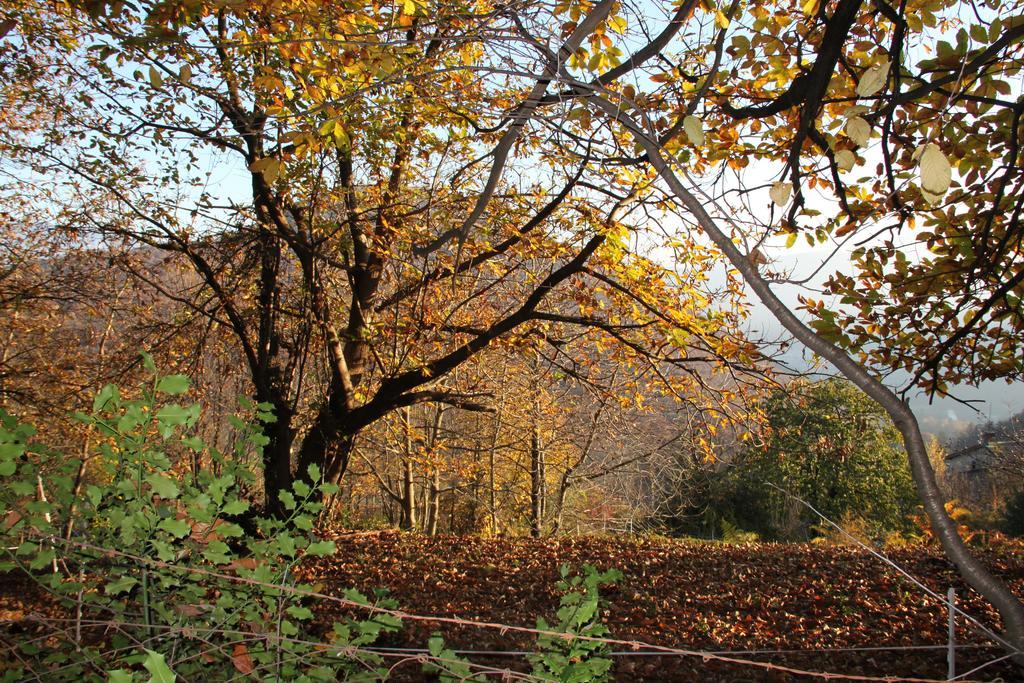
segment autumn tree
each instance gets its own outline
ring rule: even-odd
[[[886,410],[901,433],[921,499],[941,543],[968,582],[999,609],[1014,648],[1024,646],[1024,610],[1019,599],[968,551],[944,508],[917,421],[901,395],[882,382],[886,371],[909,368],[913,377],[902,393],[919,386],[945,392],[949,381],[1020,377],[1019,329],[1020,245],[1014,184],[1020,180],[1018,104],[1004,78],[1018,71],[1023,32],[1015,3],[865,4],[858,0],[716,6],[694,2],[632,12],[613,2],[564,2],[554,8],[568,32],[594,13],[606,12],[632,39],[593,42],[559,65],[559,89],[541,99],[538,116],[557,120],[569,141],[601,139],[608,160],[655,175],[671,209],[714,244],[754,294],[792,336],[833,365]],[[809,273],[795,275],[769,259],[778,240],[792,244],[804,237],[815,252]],[[824,286],[836,303],[805,294],[803,305],[813,318],[809,325],[781,298],[778,287],[808,285],[834,269]],[[552,54],[546,43],[551,23],[524,24],[519,31],[542,61]],[[864,164],[868,173],[860,179],[846,175]],[[810,191],[820,190],[823,200],[810,203]],[[849,269],[836,255],[852,257]]]
[[[575,363],[558,341],[597,328],[626,354],[649,355],[654,363],[724,368],[751,362],[752,349],[734,330],[737,289],[707,287],[708,250],[697,245],[670,270],[641,254],[642,212],[651,210],[644,176],[596,164],[592,152],[565,149],[530,118],[546,88],[558,75],[558,55],[546,57],[539,75],[518,65],[525,45],[516,36],[526,6],[510,11],[468,1],[431,8],[422,3],[108,3],[17,5],[14,13],[28,61],[36,45],[59,45],[44,66],[49,78],[37,87],[49,94],[63,125],[17,148],[17,159],[54,189],[88,201],[63,205],[62,221],[101,245],[168,255],[194,273],[187,287],[172,292],[143,267],[132,270],[135,280],[175,301],[194,324],[227,336],[246,373],[250,396],[273,411],[276,421],[265,426],[263,481],[269,508],[280,509],[276,491],[314,471],[336,481],[347,469],[356,437],[383,418],[424,403],[474,411],[491,409],[486,396],[455,381],[454,371],[499,340],[537,337]],[[602,8],[559,39],[561,55],[573,54],[586,41],[603,41],[620,26]],[[56,29],[20,20],[31,11],[66,23],[68,39],[46,43]],[[211,335],[192,333],[177,341],[205,343]],[[525,105],[516,102],[523,87],[536,93]],[[682,373],[701,385],[703,371]]]

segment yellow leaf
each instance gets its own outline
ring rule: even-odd
[[[715,23],[722,29],[727,29],[730,24],[730,20],[726,17],[724,13],[719,10],[717,10],[715,14]]]
[[[342,125],[335,125],[333,132],[335,144],[338,148],[348,148],[350,144],[350,138],[345,129]]]
[[[855,166],[856,160],[856,156],[852,151],[844,149],[835,153],[835,161],[838,168],[842,171],[849,171]]]
[[[921,184],[922,189],[926,192],[926,197],[932,204],[942,197],[948,189],[951,183],[951,165],[939,147],[933,143],[928,143],[922,150],[919,161]]]
[[[871,128],[866,120],[858,116],[854,116],[847,121],[845,128],[846,135],[856,144],[863,147],[867,144],[870,139],[871,133]]]
[[[163,85],[163,80],[161,74],[155,67],[151,66],[149,69],[149,81],[153,88],[159,88]]]
[[[868,97],[875,94],[884,87],[887,82],[890,68],[890,62],[886,60],[866,71],[861,78],[857,88],[857,95],[860,97]]]
[[[705,137],[700,119],[693,115],[689,115],[684,118],[683,125],[685,132],[691,143],[698,146],[704,145]]]
[[[811,17],[816,16],[820,10],[821,0],[805,0],[802,5],[801,8],[804,14]]]
[[[277,159],[273,157],[266,157],[255,161],[249,165],[249,170],[255,173],[260,173],[268,184],[272,184],[279,175],[281,168],[281,162]]]
[[[775,183],[774,183],[769,193],[770,197],[775,204],[779,206],[784,206],[788,201],[793,188],[791,183],[780,181]]]

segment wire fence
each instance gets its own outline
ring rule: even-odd
[[[928,644],[924,645],[800,648],[775,648],[712,650],[672,647],[636,640],[578,635],[572,637],[582,640],[599,642],[613,648],[607,655],[616,658],[676,657],[693,659],[818,680],[883,681],[961,681],[1013,656],[1015,652],[1005,653],[1003,639],[994,637],[995,644],[965,643]],[[170,572],[186,572],[237,584],[245,584],[275,590],[299,599],[310,599],[334,604],[345,609],[367,613],[387,614],[404,621],[414,621],[528,635],[566,638],[565,634],[556,631],[450,616],[419,614],[404,610],[382,608],[322,592],[301,589],[293,586],[267,583],[227,572],[188,567],[64,538],[40,535],[37,540],[68,549],[103,553],[106,558],[115,558],[127,564]],[[850,653],[922,653],[950,650],[982,652],[998,649],[1004,654],[994,655],[982,664],[961,674],[938,678],[883,676],[815,670],[758,659],[752,657]],[[454,655],[469,658],[472,671],[485,675],[499,675],[516,680],[545,680],[505,667],[495,667],[474,660],[504,657],[525,657],[535,653],[524,650],[462,649],[453,650]],[[360,653],[371,653],[394,661],[393,668],[412,662],[441,661],[426,648],[404,647],[342,647],[333,652],[342,657],[358,657]],[[31,614],[22,619],[50,627],[55,632],[69,634],[87,627],[123,628],[131,624],[115,624],[108,620],[86,618],[81,613],[74,619],[58,619],[39,614]],[[172,626],[137,644],[142,646],[175,632]],[[0,657],[16,655],[17,643],[0,647]],[[981,623],[958,607],[956,613],[971,618],[970,625],[977,626]],[[239,631],[231,633],[241,638],[253,637],[252,633]],[[986,637],[991,637],[992,631],[982,626],[977,631]],[[278,636],[282,641],[312,643]],[[922,582],[915,580],[915,585],[922,587]],[[929,589],[927,595],[938,595]]]

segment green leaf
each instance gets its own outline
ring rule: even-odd
[[[336,550],[336,544],[332,541],[318,541],[310,544],[305,551],[306,555],[315,556],[328,556],[334,554]]]
[[[199,405],[192,405],[187,407],[176,404],[168,404],[157,411],[156,416],[159,426],[160,435],[164,438],[169,438],[176,426],[190,426],[195,423],[199,416]]]
[[[120,396],[118,388],[112,384],[108,384],[103,387],[94,399],[93,406],[93,412],[96,413],[106,408],[108,404],[112,402],[116,405],[119,401]]]
[[[116,669],[108,672],[108,683],[133,683],[134,679],[134,674],[123,669]]]
[[[221,541],[211,541],[202,554],[203,557],[214,564],[227,564],[231,559],[229,546]]]
[[[157,371],[156,365],[152,355],[148,352],[142,351],[140,355],[142,359],[143,367],[146,371],[150,373],[155,374]]]
[[[226,515],[237,515],[246,511],[249,507],[249,503],[246,501],[237,499],[227,503],[221,512]]]
[[[444,648],[445,642],[443,637],[438,632],[431,635],[428,641],[428,652],[434,657],[439,657]]]
[[[143,662],[143,666],[150,672],[151,676],[148,683],[175,683],[177,677],[166,664],[165,658],[162,654],[146,649],[145,651],[147,656]]]
[[[171,479],[158,474],[151,474],[145,477],[145,481],[149,484],[153,492],[163,498],[169,500],[176,499],[180,493],[179,486]]]
[[[106,584],[104,588],[104,593],[108,595],[115,595],[126,592],[132,589],[138,582],[136,578],[129,576],[122,576],[122,577]]]
[[[43,550],[30,562],[29,567],[35,570],[41,569],[52,564],[56,554],[52,548]]]
[[[187,392],[190,386],[190,381],[188,377],[184,375],[179,374],[175,375],[170,375],[160,378],[156,387],[157,392],[169,395],[178,395]]]
[[[170,518],[162,520],[157,527],[166,531],[176,538],[183,538],[191,533],[191,526],[183,520]]]
[[[307,620],[313,618],[313,612],[307,608],[297,605],[288,606],[285,611],[294,618],[300,620]]]

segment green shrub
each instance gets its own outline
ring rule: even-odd
[[[1005,508],[1001,525],[1003,532],[1010,536],[1017,537],[1024,537],[1024,489],[1013,495],[1010,499]]]
[[[610,649],[608,643],[598,640],[587,640],[576,637],[603,638],[610,632],[601,619],[600,610],[604,605],[599,593],[600,586],[616,582],[623,577],[620,571],[613,569],[601,573],[588,564],[583,566],[583,575],[570,575],[569,567],[563,564],[557,588],[563,593],[557,613],[558,624],[550,625],[542,618],[538,618],[537,629],[541,631],[552,631],[556,634],[540,634],[537,643],[538,654],[529,656],[534,675],[545,681],[558,681],[562,683],[600,682],[609,680],[613,662],[607,655]]]
[[[314,634],[308,597],[313,587],[296,581],[294,571],[301,558],[332,554],[335,545],[312,533],[322,495],[335,489],[323,482],[316,489],[299,481],[281,495],[288,514],[284,520],[252,516],[256,533],[248,536],[234,520],[251,512],[239,492],[252,481],[252,474],[236,464],[247,451],[259,450],[266,441],[258,424],[274,420],[267,405],[245,404],[251,419],[233,419],[237,443],[230,453],[221,453],[192,434],[200,414],[199,405],[178,403],[190,386],[185,376],[157,376],[148,355],[144,363],[155,379],[129,399],[112,385],[101,389],[90,413],[75,416],[95,436],[88,482],[74,501],[80,460],[33,441],[34,430],[0,410],[0,514],[3,546],[8,549],[0,571],[25,571],[59,602],[69,618],[46,639],[27,639],[18,645],[17,663],[0,670],[2,681],[29,677],[51,680],[174,681],[177,674],[187,680],[223,680],[249,674],[261,680],[370,680],[385,676],[380,656],[363,650],[382,633],[400,628],[397,618],[375,611],[370,619],[335,623],[326,643]],[[205,465],[181,475],[174,465],[199,461]],[[351,591],[345,597],[369,605],[365,597]],[[392,602],[377,598],[378,607],[394,607]],[[310,469],[311,480],[319,481],[319,471]]]

